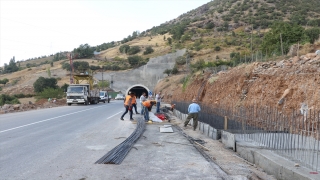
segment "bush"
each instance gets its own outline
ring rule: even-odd
[[[41,92],[37,93],[36,98],[37,99],[42,99],[55,98],[60,99],[64,97],[64,93],[62,89],[58,88],[60,89],[47,88],[45,89]]]
[[[139,65],[140,61],[144,60],[141,58],[143,57],[137,56],[132,56],[128,57],[128,62],[132,67],[136,67],[135,66]]]
[[[182,56],[180,56],[175,59],[177,60],[175,60],[177,65],[182,65],[186,64],[186,58]]]
[[[143,54],[145,55],[150,54],[154,52],[154,49],[150,46],[148,46],[144,52]]]
[[[219,46],[217,46],[213,49],[216,51],[220,51],[221,49],[221,47]]]
[[[119,51],[122,53],[127,53],[130,48],[130,46],[125,44],[126,45],[122,45],[119,47]]]
[[[20,104],[19,100],[15,97],[14,96],[10,96],[5,94],[1,94],[0,97],[0,106],[3,106],[5,104]]]
[[[139,51],[140,53],[140,47],[138,46],[134,46],[130,47],[130,48],[127,53],[129,55],[133,55],[138,53]]]
[[[69,84],[63,83],[65,84],[60,87],[60,89],[61,89],[65,92],[66,92],[69,85]]]
[[[14,94],[13,96],[17,98],[25,98],[32,97],[35,95],[31,94],[25,94],[19,93],[21,94]]]
[[[56,89],[58,87],[57,84],[57,80],[54,78],[49,78],[39,77],[34,83],[33,85],[34,89],[35,92],[37,93],[41,92],[45,89],[47,88],[51,88]]]

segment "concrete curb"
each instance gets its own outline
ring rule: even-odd
[[[265,170],[269,174],[274,175],[277,179],[288,180],[320,180],[320,174],[310,174],[311,170],[307,168],[303,167],[295,167],[294,162],[284,158],[283,157],[271,152],[270,150],[263,149],[262,147],[255,145],[252,142],[236,141],[237,152],[241,157]]]

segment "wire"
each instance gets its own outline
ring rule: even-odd
[[[21,41],[13,40],[8,39],[0,38],[1,40],[5,40],[9,41],[18,42],[22,43],[35,45],[45,47],[50,47],[52,46],[48,46],[37,44],[26,42]]]
[[[77,36],[73,34],[63,33],[65,32],[56,31],[51,29],[38,26],[22,22],[6,18],[2,17],[1,18],[1,19],[5,19],[10,21],[19,23],[31,26],[36,27],[40,29],[49,30],[50,31],[59,33],[64,34],[69,36],[73,36],[77,38],[81,37],[79,36]]]

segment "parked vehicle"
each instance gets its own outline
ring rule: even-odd
[[[67,90],[67,103],[69,107],[72,104],[83,104],[88,105],[89,103],[91,104],[95,104],[99,103],[100,96],[99,91],[100,93],[99,89],[93,89],[93,77],[89,75],[80,74],[82,75],[74,75],[75,84],[70,84]],[[88,84],[81,84],[78,82],[85,80],[86,80]]]
[[[115,100],[124,100],[125,99],[125,95],[123,94],[117,94],[117,97],[116,95]]]
[[[99,102],[105,102],[103,103],[107,102],[110,103],[110,99],[107,91],[100,91],[100,97]]]

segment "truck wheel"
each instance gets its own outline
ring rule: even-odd
[[[67,103],[68,106],[71,106],[71,103]]]
[[[103,102],[105,103],[107,101],[104,100]]]
[[[83,104],[88,105],[88,101],[84,101],[86,102]]]

